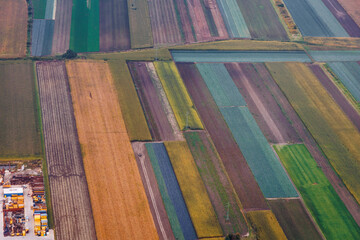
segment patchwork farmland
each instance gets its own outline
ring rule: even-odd
[[[0,1],[0,137],[0,193],[4,198],[0,219],[4,224],[0,236],[17,238],[37,236],[44,239],[180,239],[184,240],[207,239],[241,240],[268,239],[345,239],[360,239],[360,150],[360,28],[356,0],[119,0],[22,0]],[[32,200],[33,205],[23,201],[23,196]],[[10,198],[9,187],[15,191]]]

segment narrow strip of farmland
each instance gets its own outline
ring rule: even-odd
[[[45,148],[50,186],[51,197],[54,213],[56,239],[62,240],[69,239],[96,239],[96,235],[87,184],[76,128],[67,76],[64,62],[38,62],[36,66],[37,72],[44,134]]]
[[[268,63],[267,66],[275,80],[283,91],[294,108],[319,145],[331,164],[355,198],[359,203],[360,199],[360,180],[358,176],[360,169],[359,161],[360,157],[360,150],[358,147],[360,143],[360,136],[358,131],[351,121],[347,117],[331,96],[328,94],[311,70],[303,64],[286,63],[282,64]]]
[[[309,65],[309,66],[313,72],[322,84],[324,87],[348,117],[358,129],[360,132],[360,115],[357,111],[346,98],[332,80],[327,76],[319,65],[317,65],[311,64],[313,65]]]
[[[161,98],[158,93],[155,85],[154,80],[149,74],[146,62],[129,62],[128,65],[141,103],[145,113],[151,135],[153,140],[157,141],[176,140],[176,135],[175,137],[174,132],[165,112],[165,108]]]
[[[144,189],[122,115],[113,81],[107,64],[102,61],[72,61],[66,63],[70,82],[76,121],[80,143],[82,147],[84,166],[87,179],[97,235],[97,239],[126,239],[130,238],[143,239],[159,239]],[[141,231],[138,230],[141,225]]]
[[[249,30],[247,26],[244,18],[236,1],[237,0],[217,0],[218,5],[226,26],[228,32],[230,37],[233,38],[250,38],[251,36]]]
[[[246,217],[247,216],[252,227],[257,230],[256,232],[258,240],[259,239],[270,240],[274,239],[281,240],[285,240],[287,239],[280,225],[272,211],[268,210],[263,210],[259,211],[253,211],[246,213]]]
[[[348,90],[356,100],[359,104],[360,102],[360,65],[356,62],[330,62],[328,64],[332,70],[338,77],[342,83]]]
[[[360,28],[339,3],[337,0],[322,0],[323,2],[339,22],[345,30],[346,30],[350,37],[360,37]]]
[[[159,46],[169,44],[178,44],[182,42],[181,36],[178,24],[174,7],[174,2],[171,0],[151,0],[153,1],[148,1],[150,17],[153,35],[154,45]]]
[[[359,27],[360,25],[360,6],[358,1],[356,0],[338,0],[338,1],[346,11],[353,19],[357,24]]]
[[[118,99],[121,109],[123,118],[131,141],[143,141],[152,140],[151,136],[141,104],[140,104],[134,84],[126,62],[124,61],[109,61],[109,65],[112,75],[114,82],[115,87],[117,91]]]
[[[195,34],[196,36],[196,40],[201,42],[202,41],[208,41],[212,39],[211,31],[210,30],[204,14],[202,6],[200,0],[186,0],[188,8],[189,14],[191,17]]]
[[[280,21],[278,16],[272,4],[269,0],[254,0],[250,1],[244,0],[236,0],[239,6],[244,18],[252,38],[259,39],[272,40],[287,41],[288,37],[286,32],[283,26]]]
[[[194,108],[193,103],[189,95],[176,67],[173,62],[155,62],[154,64],[157,72],[174,113],[179,126],[181,131],[188,128],[193,129],[203,129],[203,126],[197,112]]]
[[[169,219],[174,235],[176,239],[198,239],[192,222],[177,180],[172,166],[168,155],[165,148],[164,144],[160,143],[147,143],[146,146],[151,162],[157,181],[159,188]]]
[[[45,15],[44,19],[51,20],[55,20],[55,12],[56,8],[57,0],[47,0],[46,4]]]
[[[152,214],[157,230],[160,239],[163,240],[175,240],[175,239],[169,220],[168,216],[166,212],[159,188],[157,183],[154,171],[151,164],[149,156],[146,149],[145,143],[137,142],[133,142],[132,145],[139,170],[149,203]]]
[[[314,60],[318,62],[336,62],[355,61],[360,61],[360,51],[358,50],[353,50],[343,51],[337,50],[339,51],[309,51],[309,53]]]
[[[349,37],[348,33],[345,30],[334,16],[321,0],[283,0],[289,10],[296,24],[299,28],[303,36],[324,37]]]
[[[194,160],[188,147],[186,142],[164,142],[165,146],[177,179],[183,196],[192,221],[198,237],[199,238],[219,237],[223,236],[223,232],[206,190],[205,186],[201,178]]]
[[[254,177],[233,137],[224,120],[206,85],[197,69],[195,64],[187,63],[178,63],[177,66],[189,93],[192,98],[205,126],[211,137],[237,194],[244,209],[268,209],[268,207],[261,191]]]
[[[205,131],[199,132],[185,132],[184,134],[188,145],[196,164],[207,191],[212,204],[224,233],[226,235],[233,233],[239,233],[243,236],[248,233],[248,229],[246,221],[240,207],[242,207],[234,191],[234,189],[218,154],[212,142]]]
[[[31,52],[32,56],[42,56],[51,55],[52,45],[53,36],[54,32],[54,20],[45,20],[42,19],[38,20],[33,20],[32,41]]]
[[[182,32],[182,37],[186,44],[187,43],[192,43],[196,41],[196,39],[194,36],[195,33],[193,23],[191,19],[190,14],[186,0],[174,0],[174,3],[175,9],[178,15],[177,17],[180,18],[180,21],[179,26]],[[179,23],[179,19],[178,20]]]
[[[285,143],[289,142],[296,143],[301,141],[296,132],[271,93],[265,84],[263,78],[271,79],[271,75],[265,69],[265,73],[262,76],[258,68],[264,68],[263,65],[254,66],[253,64],[247,63],[226,63],[225,66],[235,83],[238,89],[245,100],[249,109],[260,128],[270,143]]]
[[[153,39],[151,25],[149,12],[148,5],[148,0],[127,0],[129,20],[131,45],[131,48],[138,48],[153,47]]]
[[[201,4],[202,4],[204,13],[212,36],[216,39],[225,39],[229,38],[229,35],[218,5],[216,0],[200,0]]]
[[[72,15],[72,11],[73,1],[71,0],[57,0],[56,5],[55,21],[54,28],[54,34],[52,48],[52,54],[60,54],[64,53],[68,48],[69,50],[70,39],[71,23]]]
[[[297,187],[313,217],[316,221],[327,239],[360,239],[360,228],[354,220],[322,171],[318,168],[316,163],[304,145],[279,146],[274,146],[288,172]]]
[[[26,55],[27,27],[27,6],[26,1],[22,0],[14,0],[10,1],[6,0],[0,0],[0,57],[23,57]]]
[[[126,50],[131,48],[130,38],[129,21],[127,0],[122,0],[118,1],[112,0],[110,1],[100,1],[99,6],[100,7],[99,20],[100,20],[99,27],[100,40],[99,45],[100,46],[99,50],[103,51]]]
[[[268,202],[272,210],[284,232],[288,239],[309,240],[307,239],[317,240],[321,240],[323,239],[321,235],[315,226],[312,219],[308,214],[307,211],[302,203],[300,199],[278,199],[274,200],[269,200]]]

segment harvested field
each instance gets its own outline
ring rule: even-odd
[[[160,141],[176,140],[176,136],[168,118],[166,112],[166,108],[161,98],[155,83],[156,79],[154,79],[150,74],[148,70],[148,65],[153,65],[152,63],[140,62],[129,62],[128,65],[141,103],[145,114],[151,135],[153,140]],[[177,124],[175,118],[174,119],[175,123],[177,127]],[[160,88],[161,86],[160,80],[156,80],[160,83]]]
[[[52,45],[53,36],[54,30],[54,20],[49,20],[41,19],[39,20],[33,20],[32,42],[31,49],[31,55],[34,56],[44,56],[51,55]]]
[[[164,144],[166,148],[183,196],[192,221],[197,234],[198,238],[213,237],[219,237],[223,236],[223,232],[206,190],[205,186],[198,171],[197,167],[186,142],[165,142]]]
[[[203,129],[203,126],[199,117],[193,105],[192,101],[190,97],[175,65],[173,62],[155,62],[154,64],[157,72],[162,84],[170,104],[174,113],[179,126],[181,131],[188,128],[193,129]]]
[[[47,0],[32,0],[33,9],[34,19],[44,19],[45,17],[46,6]]]
[[[274,143],[286,143],[290,142],[294,143],[302,141],[301,140],[294,129],[274,97],[266,86],[264,78],[271,79],[271,75],[267,71],[261,63],[256,65],[248,63],[227,63],[225,65],[241,94],[244,98],[249,109],[261,130],[269,142]]]
[[[286,236],[290,240],[294,239],[301,240],[306,240],[310,239],[315,240],[321,240],[322,238],[321,234],[319,233],[307,211],[299,199],[279,199],[268,201],[271,209],[276,217]]]
[[[209,0],[200,0],[200,3],[201,2],[208,26],[212,36],[216,38],[217,39],[225,39],[229,38],[228,32],[225,25],[223,18],[219,9],[217,1]]]
[[[149,11],[148,6],[148,0],[127,0],[129,20],[131,45],[131,48],[144,48],[153,46],[153,39],[151,27]]]
[[[203,8],[200,0],[186,0],[188,8],[189,14],[191,17],[196,38],[196,40],[201,42],[205,41],[209,41],[212,40],[212,36],[207,20],[203,11]]]
[[[50,20],[55,20],[55,18],[56,4],[57,0],[47,0],[46,4],[45,15],[45,19]]]
[[[83,1],[85,0],[73,0],[72,15],[71,20],[70,43],[70,48],[76,52],[95,52],[99,51],[99,0]]]
[[[245,51],[227,50],[223,51],[219,50],[171,50],[171,54],[175,62],[202,62],[209,63],[213,62],[217,63],[226,62],[311,62],[310,58],[306,54],[304,51]]]
[[[157,181],[159,188],[169,219],[174,235],[176,239],[198,239],[193,225],[176,177],[168,155],[163,143],[147,143],[146,146]]]
[[[357,176],[360,170],[359,160],[360,158],[360,150],[358,147],[360,143],[360,136],[357,129],[347,117],[341,109],[326,91],[309,68],[302,64],[296,64],[292,63],[280,64],[269,63],[267,66],[275,80],[283,91],[294,108],[319,145],[331,164],[355,198],[360,202],[360,180]]]
[[[360,25],[360,8],[359,4],[357,0],[338,0],[338,1],[346,11],[352,18],[357,24],[359,27]]]
[[[218,107],[229,106],[246,106],[246,102],[237,89],[235,84],[232,79],[224,65],[225,64],[213,64],[201,63],[196,65],[202,77],[206,84],[216,103]]]
[[[154,43],[155,46],[167,45],[168,44],[172,45],[174,44],[178,44],[182,42],[181,35],[177,19],[173,0],[153,0],[148,2],[149,13],[150,17],[152,30]]]
[[[346,98],[335,84],[324,72],[320,66],[312,64],[313,65],[309,65],[309,67],[313,72],[328,92],[336,102],[342,109],[347,116],[353,123],[357,128],[360,132],[360,116],[356,109],[352,106]]]
[[[356,62],[330,62],[328,64],[334,73],[337,75],[341,82],[343,84],[356,100],[359,104],[360,102],[360,65]]]
[[[125,123],[128,134],[131,141],[141,141],[152,140],[150,132],[145,118],[144,113],[138,98],[135,87],[133,83],[132,78],[127,65],[125,61],[109,61],[109,65],[117,92],[118,100],[120,104],[121,109],[123,118]]]
[[[287,41],[288,37],[286,32],[280,21],[278,16],[272,4],[269,0],[254,0],[250,1],[244,0],[236,0],[243,14],[246,23],[250,33],[251,37],[256,39],[271,40]]]
[[[234,140],[230,131],[227,126],[206,85],[197,69],[195,64],[183,63],[178,63],[177,65],[188,91],[193,100],[206,128],[210,135],[219,154],[229,177],[239,198],[244,210],[255,209],[268,209],[267,204],[257,183],[239,148]]]
[[[278,198],[299,197],[295,189],[277,157],[256,123],[249,110],[245,107],[226,107],[222,108],[219,108],[236,141],[259,185],[263,193],[266,198]]]
[[[348,33],[345,30],[334,16],[321,0],[283,0],[289,10],[296,24],[300,30],[303,36],[326,37],[349,37]]]
[[[175,239],[164,205],[158,185],[156,179],[154,171],[151,164],[150,159],[147,153],[145,143],[135,142],[132,145],[139,170],[149,203],[151,212],[155,223],[158,234],[160,239],[165,240],[169,239],[171,240],[175,240]]]
[[[268,210],[263,210],[261,211],[257,211],[247,212],[246,215],[247,216],[249,220],[251,225],[255,231],[258,239],[265,240],[271,240],[275,239],[280,240],[280,239],[285,240],[287,239],[282,229],[272,211]]]
[[[250,38],[251,36],[248,28],[246,24],[245,20],[237,3],[236,0],[217,0],[218,5],[221,13],[229,35],[232,38]]]
[[[188,7],[188,3],[184,0],[174,0],[174,5],[177,16],[178,21],[181,35],[182,36],[182,40],[186,43],[191,43],[196,42],[196,38],[194,36],[195,33],[193,28],[192,21],[190,17],[190,15]]]
[[[0,57],[21,57],[25,56],[26,52],[27,30],[27,20],[28,16],[27,9],[27,4],[25,0],[0,0]]]
[[[102,61],[70,61],[65,64],[68,71],[79,138],[83,155],[84,167],[87,179],[95,224],[97,239],[126,239],[130,238],[145,239],[158,239],[158,237],[144,189],[127,132],[125,127],[114,84],[107,64]],[[138,231],[139,226],[142,226],[142,231]]]
[[[248,229],[246,221],[240,207],[242,207],[234,191],[234,189],[229,179],[219,156],[212,142],[205,131],[200,132],[185,132],[185,137],[190,150],[194,159],[211,201],[221,226],[225,235],[232,233],[240,233],[242,236],[248,234]],[[229,216],[227,221],[227,210]]]
[[[340,5],[338,0],[322,0],[323,2],[339,22],[345,30],[346,30],[350,37],[360,37],[360,28],[344,9],[343,6]]]
[[[40,135],[39,113],[37,107],[34,74],[34,64],[30,61],[19,61],[15,62],[11,61],[0,62],[0,116],[0,157],[13,157],[40,156],[42,155]]]
[[[359,239],[360,235],[360,228],[356,223],[335,191],[322,171],[318,167],[316,163],[304,145],[279,146],[274,146],[281,160],[286,168],[294,183],[297,187],[305,202],[305,203],[327,239]]]
[[[46,157],[49,177],[51,198],[54,211],[55,226],[56,232],[56,239],[96,239],[95,228],[88,189],[75,122],[69,85],[64,62],[38,62],[36,65],[42,114]]]
[[[318,62],[336,62],[355,61],[360,61],[360,51],[356,50],[351,50],[347,51],[309,51],[309,53],[314,60]]]
[[[100,36],[99,45],[99,50],[104,51],[125,50],[130,49],[131,45],[130,40],[130,32],[127,0],[122,0],[118,1],[112,0],[99,1],[100,12],[99,15],[100,24],[99,22],[99,32]]]
[[[55,18],[54,31],[52,49],[52,54],[61,54],[65,53],[68,48],[69,50],[70,38],[71,25],[72,11],[72,5],[73,1],[71,0],[56,0],[56,13]]]

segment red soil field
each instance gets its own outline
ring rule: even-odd
[[[56,9],[55,18],[54,31],[52,49],[52,54],[58,54],[66,52],[69,48],[70,36],[71,27],[72,9],[73,1],[71,0],[62,0],[56,2]]]
[[[131,45],[130,40],[130,34],[129,21],[127,0],[103,0],[99,2],[99,6],[100,12],[99,17],[100,25],[99,23],[100,46],[100,51],[104,51],[125,50],[130,49]]]
[[[212,38],[203,10],[201,5],[200,0],[187,0],[187,3],[189,11],[193,24],[193,25],[195,32],[197,41],[210,41]]]
[[[135,155],[136,160],[145,190],[148,201],[155,225],[160,239],[167,240],[175,240],[175,239],[168,217],[167,213],[164,206],[160,191],[159,190],[156,178],[148,155],[146,149],[145,144],[140,142],[133,142],[132,145]]]
[[[177,6],[180,16],[182,26],[183,34],[184,32],[185,43],[191,43],[195,42],[195,40],[192,29],[192,22],[190,18],[189,17],[188,9],[186,5],[185,4],[184,0],[175,0],[177,5]]]
[[[360,207],[354,198],[348,190],[342,181],[334,171],[328,160],[326,159],[315,141],[287,99],[280,88],[272,78],[263,78],[265,83],[267,87],[283,110],[297,132],[299,136],[303,141],[309,151],[323,171],[326,176],[329,180],[337,193],[344,203],[349,211],[352,215],[357,223],[360,224]],[[262,63],[258,63],[253,65],[258,69],[260,75],[265,75],[269,74],[267,70]]]
[[[359,27],[360,25],[360,5],[358,0],[338,0],[338,1],[346,11],[353,19],[357,24]]]
[[[182,42],[181,36],[179,28],[177,21],[176,14],[174,7],[173,1],[167,0],[152,0],[148,2],[149,12],[150,16],[153,35],[154,46],[157,46],[169,44],[170,45],[178,44]]]
[[[216,0],[204,0],[205,6],[210,9],[218,32],[218,37],[215,38],[217,39],[225,39],[229,38],[227,30],[221,14],[217,4]]]
[[[256,68],[250,63],[226,63],[225,65],[230,74],[247,104],[249,109],[266,138],[272,143],[296,143],[301,141],[296,132],[284,114],[274,98],[268,90],[263,81],[262,77],[271,78],[270,74],[259,75]],[[264,65],[258,65],[262,67]]]
[[[206,85],[196,67],[195,64],[189,63],[178,63],[177,66],[184,82],[191,97],[205,126],[211,137],[232,183],[244,209],[245,210],[249,210],[268,209],[267,204],[259,187],[247,163],[235,141],[211,95]]]
[[[44,135],[45,150],[49,177],[51,197],[54,215],[56,239],[60,240],[77,239],[96,239],[95,228],[89,194],[75,122],[69,85],[64,62],[38,62],[36,66],[38,79]]]
[[[308,65],[308,66],[319,80],[324,87],[329,93],[336,102],[342,109],[344,112],[348,117],[354,124],[358,129],[360,132],[360,116],[356,109],[352,106],[346,98],[341,92],[331,79],[327,76],[319,65],[311,64]]]
[[[337,0],[322,0],[327,7],[332,13],[336,18],[342,26],[348,33],[351,37],[360,37],[360,28],[355,22],[348,14],[345,10],[339,3]],[[360,5],[359,1],[357,5]]]
[[[141,103],[143,108],[152,138],[156,141],[163,141],[176,140],[171,125],[168,120],[162,104],[156,89],[148,71],[147,67],[145,62],[129,62],[128,65]]]

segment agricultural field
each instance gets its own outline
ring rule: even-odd
[[[31,55],[34,56],[44,56],[51,55],[52,49],[52,44],[54,29],[54,20],[50,20],[41,19],[37,20],[34,20],[33,23],[32,42],[31,51]]]
[[[26,45],[27,37],[26,33],[27,25],[27,4],[25,0],[15,0],[11,1],[5,0],[1,0],[0,3],[0,58],[6,58],[21,57],[25,56],[26,52]]]
[[[42,116],[42,122],[44,134],[45,150],[50,186],[51,199],[52,199],[57,239],[96,239],[96,235],[88,189],[78,137],[75,122],[72,103],[67,75],[64,62],[38,62],[36,66]]]
[[[0,114],[0,158],[27,157],[38,157],[42,155],[39,115],[35,94],[36,90],[35,83],[34,63],[30,61],[5,61],[0,63]]]
[[[326,239],[358,239],[360,236],[360,227],[358,226],[333,188],[304,145],[300,144],[299,145],[279,146],[274,146],[280,158],[303,198],[313,217],[319,226]]]
[[[110,239],[135,237],[141,239],[158,239],[157,233],[140,175],[122,116],[115,88],[108,65],[102,61],[86,61],[71,61],[66,63],[69,78],[77,128],[83,156],[84,167],[88,184],[97,239]],[[139,226],[143,226],[141,231],[137,230]]]
[[[64,53],[68,48],[69,50],[70,38],[71,27],[72,11],[72,6],[73,1],[71,0],[63,0],[61,1],[56,1],[55,21],[54,26],[54,30],[52,48],[52,54],[60,54]]]
[[[309,53],[314,60],[318,62],[341,62],[356,61],[360,61],[360,50],[355,50],[350,50],[343,51],[339,50],[323,51],[319,51],[313,50],[315,51],[309,51]]]
[[[346,11],[353,19],[357,24],[359,27],[360,25],[360,7],[357,1],[358,0],[338,0],[338,1]]]

